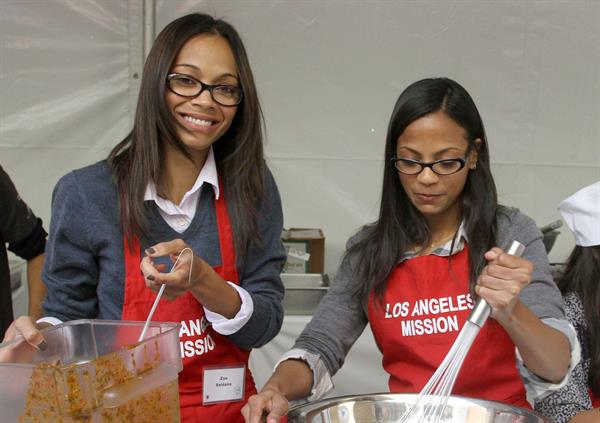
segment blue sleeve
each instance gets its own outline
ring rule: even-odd
[[[281,239],[281,235],[283,227],[283,216],[280,196],[272,174],[267,168],[265,174],[265,197],[259,206],[258,213],[258,228],[261,238],[261,244],[253,243],[247,252],[247,256],[243,268],[240,272],[240,285],[250,294],[253,301],[253,314],[246,324],[238,331],[228,337],[237,345],[247,349],[260,347],[268,342],[277,335],[282,325],[284,312],[282,304],[284,289],[280,275],[286,258],[286,254]]]
[[[49,235],[46,251],[46,259],[42,275],[47,287],[47,294],[44,306],[45,315],[56,317],[64,321],[83,318],[96,318],[98,314],[98,299],[96,291],[98,277],[98,267],[90,235],[91,227],[87,223],[93,221],[91,208],[77,182],[74,173],[69,173],[59,180],[53,192]]]

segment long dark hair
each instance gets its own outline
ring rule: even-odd
[[[166,77],[173,62],[183,45],[191,38],[206,34],[218,35],[228,41],[236,61],[243,94],[243,100],[228,131],[213,145],[219,176],[228,201],[228,207],[231,216],[238,259],[243,261],[243,256],[250,242],[259,240],[256,224],[258,200],[264,195],[263,117],[257,94],[253,76],[243,43],[236,30],[228,23],[204,14],[195,13],[178,18],[166,26],[157,37],[145,63],[133,128],[130,134],[111,151],[108,162],[119,191],[121,220],[123,230],[128,239],[149,234],[148,211],[144,204],[143,197],[148,182],[152,181],[159,187],[165,164],[164,157],[165,142],[171,145],[191,160],[191,155],[176,134],[174,119],[165,102]]]
[[[490,171],[489,152],[483,123],[473,100],[466,90],[456,82],[447,78],[431,78],[413,83],[402,92],[395,105],[389,123],[386,140],[384,168],[380,210],[378,220],[364,228],[360,240],[347,250],[344,260],[356,255],[358,266],[355,273],[363,282],[358,293],[365,302],[372,291],[378,299],[382,300],[386,285],[386,279],[409,245],[427,245],[430,241],[430,229],[425,218],[412,204],[403,188],[391,159],[396,153],[398,139],[410,123],[424,116],[441,111],[463,128],[471,151],[475,149],[478,153],[476,169],[470,170],[461,196],[463,218],[466,222],[466,232],[469,239],[470,261],[470,287],[473,292],[477,276],[485,265],[483,254],[496,243],[496,228],[497,196],[495,185]],[[477,146],[476,139],[481,139]]]
[[[591,365],[588,380],[588,385],[596,395],[600,395],[600,245],[588,247],[575,246],[568,259],[566,267],[558,282],[559,287],[563,295],[572,292],[576,293],[583,303],[584,316],[587,327],[584,340],[590,349]]]

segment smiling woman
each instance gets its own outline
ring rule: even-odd
[[[183,422],[212,421],[238,422],[243,401],[257,391],[247,365],[250,349],[264,345],[278,333],[283,320],[281,272],[286,256],[280,239],[283,223],[279,192],[263,158],[262,114],[246,52],[238,33],[229,23],[201,14],[191,14],[172,21],[159,33],[145,64],[133,129],[129,135],[115,147],[106,160],[69,173],[58,182],[53,195],[52,218],[44,278],[49,291],[44,307],[46,315],[64,320],[85,318],[145,320],[156,297],[153,291],[166,287],[154,314],[154,320],[182,322],[180,346],[184,367],[179,377],[181,416]],[[9,338],[21,331],[33,345],[43,342],[31,319],[25,317],[12,323]],[[226,385],[210,382],[225,377],[233,382]],[[190,248],[195,254],[186,254],[176,263],[177,255]]]
[[[169,90],[165,92],[166,103],[175,118],[177,136],[196,157],[196,161],[203,162],[207,149],[228,130],[232,123],[237,111],[236,107],[241,99],[236,62],[228,42],[219,35],[202,35],[192,38],[186,42],[175,59],[171,68],[172,73],[167,76]]]

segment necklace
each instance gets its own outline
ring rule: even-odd
[[[453,233],[453,234],[444,237],[437,241],[432,242],[429,247],[431,249],[435,249],[434,247],[443,245],[452,239],[453,239],[456,234],[457,233]]]
[[[458,232],[457,230],[449,235],[445,235],[437,240],[430,243],[426,246],[420,247],[412,247],[411,250],[416,252],[416,254],[421,255],[429,255],[438,248],[454,238]]]
[[[437,241],[431,242],[429,246],[427,248],[423,248],[422,253],[421,251],[420,255],[428,255],[432,253],[442,246],[446,244],[446,243],[451,240],[455,238],[456,232],[452,234],[445,236],[441,238]]]

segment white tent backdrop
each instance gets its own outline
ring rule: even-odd
[[[486,125],[501,203],[517,206],[542,225],[559,218],[556,204],[579,188],[600,178],[600,0],[546,1],[313,1],[41,0],[0,0],[0,161],[34,211],[49,223],[51,190],[61,174],[101,159],[129,132],[142,67],[145,30],[151,27],[148,17],[155,16],[156,32],[174,18],[194,10],[212,13],[233,23],[245,40],[266,117],[268,162],[274,173],[282,195],[286,226],[323,228],[326,238],[326,272],[334,273],[348,236],[361,225],[376,218],[378,210],[386,126],[394,101],[407,84],[427,76],[450,76],[464,85],[474,97]],[[574,242],[565,227],[549,257],[555,262],[564,261]]]

